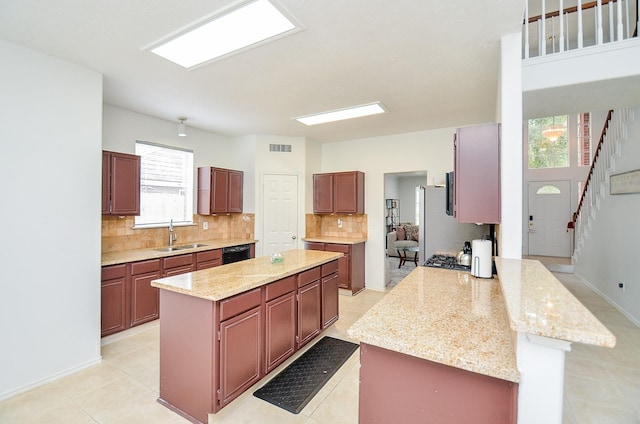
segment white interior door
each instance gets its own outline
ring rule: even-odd
[[[298,204],[298,177],[294,175],[278,175],[266,174],[264,178],[263,191],[264,207],[263,240],[263,254],[268,255],[277,251],[281,252],[298,248],[297,226]]]
[[[529,202],[528,227],[529,255],[564,257],[571,257],[571,234],[565,230],[571,217],[570,202],[570,191],[571,185],[570,181],[547,181],[545,182],[530,182],[528,189]]]

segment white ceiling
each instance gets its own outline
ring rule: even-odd
[[[520,32],[525,1],[503,0],[392,0],[276,0],[278,4],[295,17],[306,29],[297,33],[194,70],[189,71],[142,49],[150,44],[190,24],[229,6],[235,0],[93,0],[0,0],[0,38],[7,40],[98,71],[104,75],[104,103],[169,120],[186,115],[187,125],[225,135],[268,134],[303,137],[322,142],[334,141],[494,121],[501,35]],[[386,114],[310,127],[291,120],[295,117],[380,100],[388,110]]]

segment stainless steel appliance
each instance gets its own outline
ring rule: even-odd
[[[226,264],[240,261],[250,259],[251,255],[250,251],[251,249],[250,244],[243,244],[245,245],[240,245],[222,248],[222,264]]]
[[[454,215],[454,171],[445,174],[446,198],[446,214],[452,216]]]

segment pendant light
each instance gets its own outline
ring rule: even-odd
[[[565,133],[566,129],[565,125],[561,124],[555,124],[555,115],[553,118],[553,124],[548,126],[542,131],[542,135],[550,141],[555,142]]]
[[[178,127],[178,136],[184,137],[187,135],[186,132],[186,125],[183,123],[188,119],[184,117],[178,117],[179,124]]]

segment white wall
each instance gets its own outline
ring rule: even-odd
[[[596,217],[587,241],[575,263],[576,273],[583,277],[596,289],[640,325],[640,275],[638,271],[638,240],[640,240],[640,193],[620,195],[608,195],[609,184],[607,180],[607,194],[601,203],[601,207],[596,213]],[[635,121],[628,126],[627,141],[622,146],[622,154],[615,162],[615,174],[640,169],[640,107],[635,107]],[[627,288],[623,291],[617,287],[622,281]]]
[[[0,163],[0,188],[3,198],[0,214],[2,241],[0,248],[0,335],[2,339],[0,351],[0,399],[100,361],[100,217],[102,90],[102,76],[95,72],[0,40],[0,108],[5,124],[0,127],[1,156]]]
[[[306,192],[312,196],[313,190],[305,192],[307,185],[306,156],[307,143],[303,137],[291,137],[268,135],[253,135],[256,141],[255,148],[255,182],[256,188],[254,196],[258,204],[257,208],[255,229],[257,241],[256,246],[256,256],[263,255],[263,245],[260,239],[264,239],[263,231],[264,227],[263,222],[264,212],[263,207],[264,203],[263,180],[265,174],[284,175],[296,175],[298,179],[298,213],[297,238],[298,248],[304,248],[301,241],[305,234],[305,202]],[[280,144],[291,145],[291,152],[269,152],[269,144]]]
[[[444,178],[444,174],[453,169],[453,141],[454,127],[434,130],[322,144],[322,172],[332,172],[356,170],[365,172],[365,212],[368,217],[368,240],[366,244],[365,266],[366,270],[366,288],[384,290],[385,284],[385,210],[384,174],[389,173],[427,170],[429,178]]]

